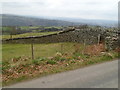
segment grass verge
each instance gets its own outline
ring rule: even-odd
[[[23,81],[28,80],[39,77],[51,74],[56,73],[62,72],[70,70],[76,69],[90,65],[98,63],[102,63],[102,62],[114,60],[114,59],[119,58],[118,54],[119,53],[111,51],[113,52],[105,52],[98,55],[92,56],[91,56],[87,54],[78,53],[78,52],[73,54],[70,58],[70,56],[66,54],[56,53],[56,55],[52,57],[46,58],[39,58],[31,61],[31,62],[24,64],[26,63],[19,64],[18,65],[16,60],[15,64],[16,62],[16,65],[12,65],[8,63],[7,62],[3,64],[3,71],[2,69],[3,77],[2,79],[4,81],[2,82],[3,86],[9,85],[19,82]],[[17,61],[22,60],[22,58],[18,58],[19,60]]]

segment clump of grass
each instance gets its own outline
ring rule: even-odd
[[[42,57],[37,59],[40,61],[44,61],[48,59],[46,58]]]
[[[77,60],[80,55],[79,53],[74,53],[72,57],[72,58]]]
[[[3,66],[11,64],[7,61],[2,61],[2,64]]]
[[[16,63],[17,62],[21,59],[21,56],[16,57],[12,58],[12,62]]]
[[[25,79],[27,77],[24,76],[22,76],[18,78],[17,81],[21,81]]]
[[[103,60],[109,60],[113,59],[113,57],[109,55],[104,55],[101,57],[101,60],[105,61]]]
[[[3,61],[2,64],[2,70],[4,70],[10,68],[10,63],[6,61]]]
[[[58,51],[53,58],[53,60],[60,61],[65,61],[66,59],[63,54],[59,53]]]
[[[53,58],[54,60],[59,61],[65,61],[67,59],[64,57],[57,56]]]
[[[32,59],[32,64],[39,65],[39,64],[43,64],[42,61],[43,63],[46,59],[47,61],[47,58],[38,58],[33,60]]]
[[[71,61],[71,63],[77,63],[75,61]]]
[[[57,62],[53,60],[49,60],[48,59],[47,64],[49,64],[53,65],[57,63]]]
[[[85,66],[86,65],[94,64],[96,62],[93,60],[89,60],[85,62]]]
[[[32,63],[36,65],[37,65],[41,62],[37,59],[33,60],[32,59]]]
[[[73,59],[79,60],[80,59],[89,59],[90,57],[90,55],[86,54],[78,53],[74,53],[73,55]]]
[[[63,57],[62,57],[58,59],[60,60],[58,61],[65,61],[67,59]]]
[[[111,53],[113,58],[120,58],[120,52],[116,52],[112,51],[109,53]]]

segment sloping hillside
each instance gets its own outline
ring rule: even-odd
[[[5,14],[0,14],[0,18],[2,21],[2,25],[5,26],[21,26],[36,25],[51,26],[64,26],[73,25],[77,25],[77,23],[67,22],[69,21],[55,20],[43,19],[30,17],[24,16],[11,15]]]

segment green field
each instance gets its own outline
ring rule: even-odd
[[[59,43],[43,44],[33,44],[34,50],[34,59],[48,57],[53,57],[56,53],[60,52],[58,53],[62,53],[66,54],[71,57],[72,56],[74,52],[78,52],[82,54],[85,49],[87,50],[85,51],[87,54],[91,54],[91,56],[93,56],[97,54],[97,53],[99,54],[101,53],[101,49],[100,51],[98,46],[98,51],[100,52],[97,52],[92,49],[89,48],[91,48],[90,46],[86,46],[86,48],[84,45],[77,43],[71,43],[68,42],[64,43]],[[32,56],[31,52],[32,54],[31,49],[31,44],[3,44],[2,47],[2,59],[3,63],[5,61],[10,61],[15,58],[24,57],[26,57],[30,59],[30,61]],[[85,56],[83,55],[82,55],[83,57]]]
[[[12,39],[13,38],[25,37],[34,36],[39,36],[52,34],[57,33],[59,32],[57,31],[53,32],[46,32],[36,33],[30,32],[32,33],[23,33],[25,34],[12,35]],[[1,35],[0,38],[5,39],[10,39],[11,36],[9,35]]]
[[[15,57],[16,57],[24,56],[31,57],[31,44],[3,44],[2,47],[2,53],[3,57],[2,57],[4,62],[4,60],[9,60]],[[34,52],[35,58],[42,57],[48,57],[52,56],[57,52],[61,52],[61,43],[56,43],[52,44],[34,44]],[[73,45],[75,44],[71,43],[65,43],[63,44],[63,48],[62,52],[67,52],[72,53],[73,51]]]
[[[63,27],[58,26],[60,27],[56,26],[48,26],[50,27],[46,26],[22,26],[19,28],[24,29],[34,29],[43,27],[46,28],[51,28],[52,27],[60,29]]]
[[[0,38],[5,39],[15,38],[22,37],[37,36],[39,36],[51,34],[57,33],[64,27],[58,27],[54,26],[50,27],[44,26],[22,26],[18,27],[6,26],[2,26],[4,27],[0,27],[0,33],[2,30],[2,35],[0,35]],[[56,30],[51,31],[52,29],[53,28]]]

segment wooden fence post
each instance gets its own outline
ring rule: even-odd
[[[33,41],[31,44],[31,48],[32,60],[34,59],[34,50]]]
[[[100,43],[100,33],[98,36],[98,46]]]
[[[84,39],[84,48],[86,45],[86,39]]]
[[[12,39],[12,34],[10,34],[10,39]]]
[[[63,53],[63,44],[61,42],[61,53]]]
[[[84,50],[86,49],[86,39],[84,39],[83,49],[84,48],[82,51],[82,54],[84,54]]]

